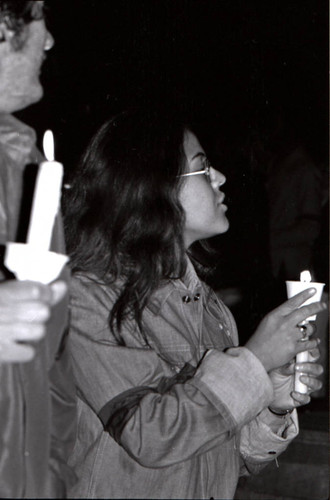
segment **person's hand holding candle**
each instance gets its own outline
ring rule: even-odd
[[[301,292],[294,296],[266,315],[259,325],[257,329],[244,346],[254,353],[263,365],[267,372],[285,365],[290,362],[299,353],[305,350],[309,351],[318,347],[319,339],[315,338],[311,339],[307,338],[306,342],[301,342],[302,335],[297,325],[305,321],[308,317],[326,309],[326,304],[317,302],[306,305],[302,305],[315,294],[315,289],[309,289]],[[313,329],[309,324],[306,328]]]
[[[322,383],[318,378],[323,372],[323,367],[316,362],[320,355],[319,349],[316,348],[310,351],[310,355],[313,362],[296,363],[294,359],[289,363],[280,368],[274,370],[269,373],[270,378],[272,382],[274,391],[274,398],[270,406],[271,410],[280,415],[281,413],[285,414],[289,410],[291,410],[296,407],[305,405],[309,403],[311,399],[310,394],[321,389]],[[301,375],[302,381],[307,389],[305,393],[298,392],[294,389],[295,375]]]
[[[61,189],[63,173],[63,165],[54,161],[54,143],[52,133],[48,130],[44,137],[44,148],[47,161],[42,162],[39,167],[34,195],[27,239],[27,243],[7,242],[4,262],[7,268],[14,273],[18,281],[11,280],[0,284],[0,362],[26,362],[32,359],[35,351],[33,343],[39,340],[45,335],[47,322],[51,314],[52,307],[62,300],[67,290],[67,284],[63,281],[56,281],[68,259],[66,255],[59,254],[49,251],[55,219],[60,205]]]
[[[322,367],[315,362],[319,356],[318,346],[320,342],[318,338],[310,338],[314,330],[313,325],[306,320],[327,308],[326,304],[315,301],[316,288],[309,285],[304,290],[298,293],[267,315],[261,322],[253,336],[249,339],[245,346],[253,352],[263,364],[273,383],[274,393],[274,399],[269,407],[281,416],[295,407],[307,404],[310,400],[309,394],[315,390],[319,390],[322,384],[317,378],[322,372]],[[313,356],[313,362],[308,362],[296,365],[300,372],[305,374],[303,380],[307,383],[308,388],[305,394],[293,391],[295,366],[295,359],[298,353],[308,350]],[[301,343],[302,335],[299,327],[302,323],[305,327],[303,331],[307,333],[305,340]],[[303,367],[304,372],[299,370]]]
[[[34,357],[35,351],[35,343],[45,336],[46,330],[46,325],[51,313],[51,308],[60,302],[63,298],[67,291],[67,284],[63,281],[57,281],[48,286],[37,282],[9,280],[0,284],[0,363],[15,363],[28,362]]]
[[[314,295],[309,298],[303,305],[306,305],[310,303],[320,301],[325,283],[312,282],[311,273],[307,270],[301,272],[300,277],[300,281],[286,281],[287,292],[288,298],[292,297],[303,290],[310,288],[315,288],[316,291]],[[303,394],[307,394],[308,390],[307,386],[302,382],[301,377],[302,363],[307,363],[312,361],[308,350],[298,353],[296,359],[296,363],[295,388],[294,386],[295,391]],[[307,318],[302,322],[297,324],[297,327],[301,334],[300,342],[305,342],[316,330],[316,326],[315,322],[316,318],[316,314]]]

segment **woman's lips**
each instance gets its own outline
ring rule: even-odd
[[[221,193],[221,195],[218,200],[217,204],[219,205],[223,204],[223,202],[225,198],[225,194],[223,193]]]

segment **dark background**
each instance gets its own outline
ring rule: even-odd
[[[200,125],[200,136],[211,160],[227,177],[226,192],[231,229],[219,239],[222,255],[214,283],[215,287],[239,286],[250,298],[247,308],[255,313],[249,315],[251,324],[245,324],[248,331],[271,304],[262,303],[262,286],[269,285],[265,278],[267,265],[264,228],[266,215],[265,202],[251,168],[246,146],[253,130],[262,128],[266,118],[278,112],[291,121],[312,157],[324,175],[324,185],[327,192],[328,149],[328,1],[322,0],[49,0],[48,25],[55,39],[55,44],[44,66],[42,77],[46,91],[42,102],[21,113],[21,118],[36,127],[40,141],[46,128],[54,131],[57,159],[64,163],[67,175],[71,172],[89,138],[104,119],[132,105],[170,99],[178,106],[184,106]],[[318,243],[319,280],[328,281],[328,212],[325,204],[322,234]]]
[[[233,143],[243,136],[258,114],[267,112],[267,108],[282,107],[298,117],[297,124],[302,126],[318,161],[326,161],[328,150],[328,2],[323,0],[94,0],[49,0],[48,25],[55,38],[55,44],[43,69],[43,80],[46,90],[44,100],[29,111],[40,130],[49,127],[54,129],[59,158],[69,170],[69,160],[76,158],[86,140],[104,118],[129,106],[152,99],[171,97],[179,103],[184,100],[204,126],[206,134],[212,139],[220,130],[225,139]]]

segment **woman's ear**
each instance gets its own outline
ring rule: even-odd
[[[11,43],[15,35],[15,32],[12,30],[8,29],[8,28],[4,22],[1,22],[0,25],[0,43],[3,42],[9,42]]]
[[[8,27],[5,22],[0,22],[0,43],[8,43],[11,49],[16,51],[21,49],[24,45],[28,37],[29,32],[28,25],[24,26],[17,32],[9,28]]]
[[[4,29],[5,28],[4,23],[0,23],[0,43],[5,41],[6,39]]]

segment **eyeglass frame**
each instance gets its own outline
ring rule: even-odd
[[[203,162],[207,164],[205,168],[202,170],[195,171],[193,172],[189,172],[182,174],[178,175],[178,177],[188,177],[198,175],[205,175],[210,183],[211,183],[210,169],[213,168],[210,162],[206,156]]]

